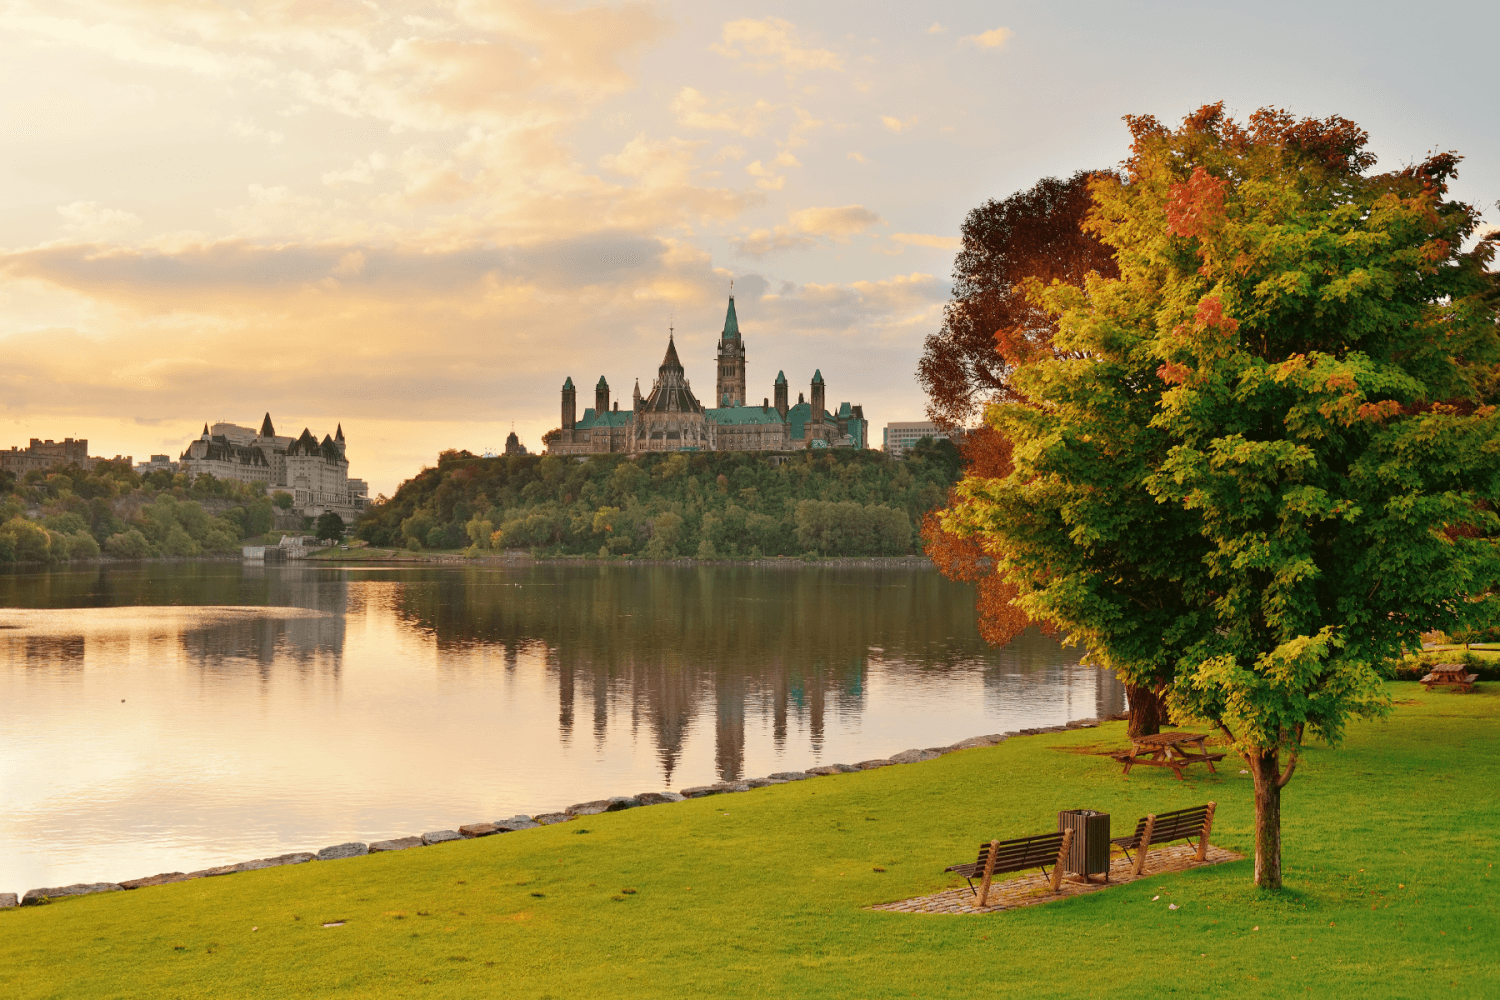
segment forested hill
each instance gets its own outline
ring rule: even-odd
[[[785,455],[728,452],[678,453],[637,457],[602,455],[581,459],[552,456],[476,457],[467,452],[444,451],[437,464],[402,484],[394,497],[376,503],[360,520],[355,533],[375,545],[423,549],[532,549],[541,554],[629,554],[646,558],[708,558],[814,554],[836,556],[911,554],[919,543],[916,528],[925,512],[942,504],[959,471],[959,454],[948,441],[924,442],[897,462],[876,451],[819,451]]]

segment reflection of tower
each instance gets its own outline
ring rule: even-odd
[[[808,686],[809,728],[810,747],[816,755],[821,752],[824,739],[825,688],[820,679],[812,678]]]
[[[715,764],[720,777],[727,781],[742,777],[745,735],[744,715],[745,709],[744,676],[737,672],[722,671],[716,679],[716,696]]]
[[[788,680],[787,671],[784,664],[779,664],[771,678],[773,702],[773,747],[779,752],[785,749],[787,731],[788,699]]]
[[[592,683],[593,717],[593,731],[596,744],[601,750],[604,745],[608,727],[608,696],[609,682],[607,665],[601,664],[595,667]]]
[[[574,723],[574,672],[571,656],[559,657],[558,669],[559,685],[559,719],[560,735],[565,743],[570,740]]]
[[[1125,712],[1125,689],[1112,670],[1101,668],[1095,670],[1095,699],[1096,703],[1095,716],[1101,720]]]

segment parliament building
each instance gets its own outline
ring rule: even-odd
[[[820,369],[811,376],[808,400],[799,391],[796,403],[791,403],[785,373],[778,372],[771,397],[765,397],[760,405],[747,405],[746,348],[738,327],[734,298],[730,296],[723,332],[717,346],[716,406],[705,407],[693,392],[671,336],[650,393],[643,397],[637,380],[630,409],[622,411],[616,401],[611,408],[610,387],[602,375],[595,388],[595,405],[578,415],[575,385],[569,376],[561,388],[561,427],[543,435],[545,453],[554,455],[627,454],[676,451],[789,451],[809,449],[868,447],[868,425],[861,406],[843,402],[833,413],[825,408],[826,388]]]

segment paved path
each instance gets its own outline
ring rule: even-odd
[[[1100,882],[1086,883],[1065,877],[1058,893],[1052,893],[1049,879],[1038,872],[992,884],[987,906],[980,910],[973,905],[978,899],[966,885],[927,896],[873,906],[874,910],[908,913],[934,913],[979,914],[996,912],[1104,890],[1158,874],[1241,860],[1245,856],[1209,844],[1206,861],[1199,862],[1196,857],[1196,847],[1183,845],[1154,848],[1149,852],[1145,872],[1141,877],[1132,874],[1132,863],[1120,855],[1111,860],[1109,884]]]

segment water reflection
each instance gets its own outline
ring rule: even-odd
[[[0,891],[178,870],[354,839],[366,840],[564,806],[573,801],[876,757],[971,736],[1122,710],[1124,693],[1110,675],[1078,664],[1079,654],[1033,632],[994,652],[975,633],[971,590],[928,571],[559,566],[482,569],[196,563],[0,574],[0,795],[0,840],[16,848],[0,860]]]

